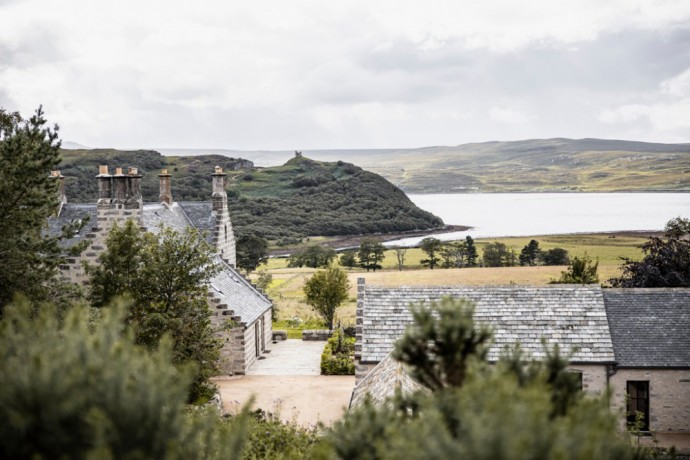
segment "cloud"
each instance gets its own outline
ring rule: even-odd
[[[532,120],[532,117],[524,113],[514,109],[508,108],[492,107],[489,111],[489,115],[492,120],[502,123],[511,124],[519,124],[526,123]]]
[[[619,137],[634,125],[640,138],[680,137],[685,118],[690,52],[690,4],[685,0],[619,0],[509,1],[487,0],[483,2],[362,0],[324,2],[317,0],[238,2],[208,1],[201,4],[176,0],[106,2],[85,0],[0,2],[0,104],[27,114],[43,103],[50,119],[61,124],[63,137],[86,145],[143,147],[164,146],[259,149],[263,148],[388,147],[419,146],[526,137]]]

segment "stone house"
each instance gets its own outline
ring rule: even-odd
[[[271,338],[272,330],[271,316],[272,303],[268,297],[254,286],[236,270],[235,241],[227,205],[227,195],[225,190],[226,174],[217,166],[212,176],[212,188],[209,202],[174,202],[171,189],[171,175],[164,169],[159,176],[160,190],[159,203],[143,203],[141,191],[141,177],[136,168],[129,168],[125,173],[122,168],[116,168],[111,175],[108,166],[101,166],[97,178],[99,194],[97,203],[81,204],[70,204],[64,194],[64,179],[57,170],[52,175],[61,181],[59,207],[55,216],[48,221],[48,232],[57,236],[65,225],[88,218],[87,226],[71,239],[62,242],[66,249],[77,243],[83,242],[88,245],[79,257],[67,257],[66,265],[60,266],[63,276],[77,283],[85,283],[87,279],[82,262],[97,263],[97,257],[105,248],[105,238],[113,223],[123,224],[127,219],[133,219],[146,231],[157,233],[164,226],[180,231],[190,226],[203,231],[207,242],[216,250],[216,261],[222,269],[210,282],[208,288],[208,302],[213,312],[212,323],[223,343],[219,367],[224,374],[243,374],[265,350],[266,344]]]
[[[351,401],[351,408],[360,403],[368,392],[376,403],[400,388],[404,393],[420,387],[407,376],[405,368],[389,356],[394,344],[412,320],[407,306],[413,303],[438,301],[445,296],[469,299],[475,303],[475,320],[491,326],[494,332],[494,342],[488,354],[489,361],[495,362],[504,348],[520,343],[523,350],[536,359],[544,358],[542,338],[550,345],[558,343],[565,355],[574,350],[569,371],[580,373],[583,391],[599,395],[610,386],[613,390],[612,406],[616,410],[634,410],[644,406],[644,401],[626,404],[628,394],[640,399],[647,397],[649,429],[661,432],[690,432],[690,332],[690,290],[641,290],[637,289],[605,290],[598,285],[553,285],[542,287],[518,286],[473,287],[469,286],[439,287],[410,287],[388,288],[368,285],[360,278],[358,285],[355,356],[356,384]],[[664,336],[661,331],[667,328],[670,332]]]
[[[610,379],[613,392],[612,406],[624,410],[628,404],[631,411],[640,411],[645,415],[643,429],[659,432],[681,432],[690,433],[690,289],[637,289],[604,289],[603,293],[615,355],[616,364]],[[634,415],[629,413],[627,422],[634,422]]]

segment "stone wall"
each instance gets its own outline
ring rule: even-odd
[[[582,388],[585,393],[596,395],[600,395],[605,392],[607,385],[607,368],[605,365],[591,364],[571,364],[568,368],[569,371],[582,373]]]
[[[610,379],[612,398],[611,403],[612,409],[621,412],[621,426],[625,427],[627,381],[649,381],[649,407],[650,415],[649,426],[651,431],[664,433],[671,432],[690,433],[690,369],[619,369]]]
[[[245,328],[244,333],[244,354],[245,370],[249,368],[258,358],[256,344],[256,330],[261,331],[263,318],[263,336],[259,333],[260,341],[259,345],[260,349],[258,355],[260,356],[265,350],[267,345],[271,342],[272,338],[271,310],[269,309],[263,316],[259,318],[253,323]]]

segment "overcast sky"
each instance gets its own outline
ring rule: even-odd
[[[151,147],[260,149],[375,148],[456,145],[469,142],[559,137],[595,137],[663,142],[690,142],[690,0],[523,0],[452,0],[448,1],[366,0],[137,1],[123,0],[0,0],[0,107],[27,115],[42,103],[50,121],[61,125],[61,138],[94,147],[142,148]]]

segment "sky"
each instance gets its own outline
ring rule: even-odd
[[[407,148],[503,140],[562,137],[577,138],[590,137],[676,143],[690,141],[690,0],[443,0],[254,0],[250,1],[106,0],[0,0],[0,107],[28,115],[42,104],[49,120],[60,125],[60,138],[92,147],[139,148],[219,148],[243,150],[278,150],[344,148]]]

